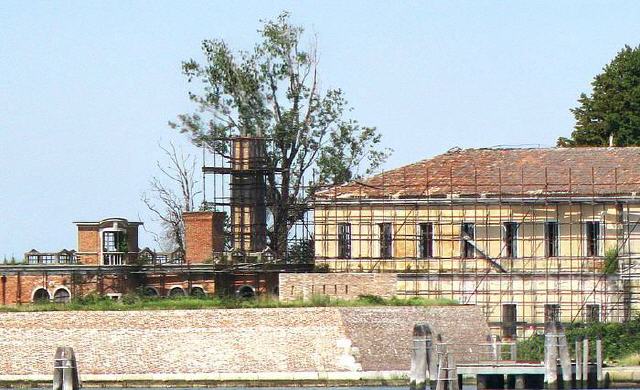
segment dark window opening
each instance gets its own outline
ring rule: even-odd
[[[545,257],[556,257],[560,254],[558,252],[559,244],[559,226],[557,222],[545,222],[544,228],[545,240],[544,242],[545,246]]]
[[[598,304],[587,304],[585,310],[585,318],[586,322],[592,323],[596,322],[600,322],[600,305]]]
[[[61,288],[54,292],[54,297],[53,299],[55,303],[69,303],[70,301],[70,293],[65,289]]]
[[[503,225],[503,236],[504,252],[504,256],[508,258],[513,258],[517,257],[517,240],[519,224],[515,222],[504,222]]]
[[[599,256],[600,228],[600,222],[596,221],[589,221],[585,223],[586,252],[586,256],[591,257]]]
[[[421,258],[433,258],[433,223],[421,223],[419,226],[419,244],[420,242],[419,250],[419,254]]]
[[[245,285],[240,288],[237,293],[238,297],[245,299],[250,299],[255,297],[255,292],[254,288],[248,285]]]
[[[44,288],[40,288],[34,292],[33,299],[34,303],[45,303],[49,301],[50,300],[50,296],[49,292],[45,289]]]
[[[185,293],[183,289],[179,287],[175,287],[170,290],[169,295],[171,297],[181,297],[185,296]]]
[[[192,287],[190,291],[190,295],[194,297],[200,298],[204,298],[206,295],[206,294],[203,288],[199,287]]]
[[[473,245],[470,241],[473,241],[475,238],[475,223],[462,223],[461,227],[462,249],[461,254],[463,258],[471,258],[475,257],[475,249]]]
[[[517,308],[516,304],[502,304],[502,338],[515,338],[517,330]]]
[[[545,319],[545,323],[555,323],[560,322],[560,305],[558,304],[545,304],[545,314],[544,312]]]
[[[157,297],[158,295],[158,293],[156,289],[152,287],[145,287],[143,291],[144,296],[149,297]]]
[[[392,229],[392,223],[379,223],[380,237],[379,236],[380,244],[380,258],[387,259],[392,258],[392,242],[393,238]]]
[[[347,259],[351,257],[351,224],[347,223],[339,223],[338,226],[338,257]]]

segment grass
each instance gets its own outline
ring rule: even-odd
[[[640,353],[632,353],[622,357],[617,361],[617,365],[620,366],[640,366]]]
[[[177,310],[212,309],[265,308],[327,307],[355,307],[378,306],[421,306],[456,305],[456,301],[445,299],[426,299],[414,297],[406,299],[394,298],[387,299],[372,295],[361,296],[353,300],[330,299],[326,296],[315,296],[308,300],[280,301],[273,297],[262,296],[254,299],[207,297],[151,298],[130,294],[117,301],[104,297],[93,295],[73,300],[69,303],[64,304],[48,302],[8,306],[0,306],[0,312],[30,312],[53,311],[102,311]]]

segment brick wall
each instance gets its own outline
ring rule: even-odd
[[[445,341],[468,340],[481,343],[488,331],[479,311],[472,306],[453,306],[449,307],[321,308],[111,312],[73,312],[3,313],[0,317],[0,370],[4,375],[51,374],[56,346],[74,347],[81,374],[156,374],[279,372],[319,372],[373,370],[408,370],[412,328],[415,321],[435,322],[443,333]],[[466,353],[461,360],[471,355]]]
[[[78,252],[83,253],[88,253],[82,255],[80,260],[83,264],[90,265],[98,264],[98,253],[100,249],[99,227],[95,226],[78,226]]]
[[[326,295],[334,298],[345,299],[354,299],[361,295],[375,295],[388,298],[396,294],[396,288],[397,278],[396,274],[371,273],[282,273],[279,277],[279,299],[285,301],[300,299],[309,299],[315,295]]]
[[[225,214],[221,212],[189,212],[183,214],[185,229],[185,258],[187,263],[200,263],[211,258],[214,252],[222,252],[224,248],[224,218]]]

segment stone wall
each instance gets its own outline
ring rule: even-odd
[[[279,299],[283,301],[287,301],[299,299],[309,299],[315,295],[325,295],[333,298],[346,299],[354,299],[361,295],[375,295],[388,298],[396,294],[397,274],[371,273],[282,273],[279,277]]]
[[[81,375],[103,375],[241,373],[305,372],[353,372],[374,370],[408,370],[412,328],[415,321],[428,321],[443,332],[445,341],[465,340],[482,343],[488,331],[480,313],[474,306],[452,306],[448,307],[322,308],[112,312],[71,312],[3,313],[0,317],[0,371],[5,375],[47,375],[51,373],[56,346],[73,346],[77,356]]]

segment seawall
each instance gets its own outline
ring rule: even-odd
[[[322,382],[402,381],[409,367],[412,327],[416,321],[426,321],[442,334],[446,342],[482,343],[489,331],[481,312],[475,306],[439,306],[431,307],[303,308],[165,311],[3,313],[0,318],[0,382],[7,384],[19,382],[46,383],[51,376],[54,352],[57,346],[72,346],[76,352],[81,378],[85,384],[111,384],[117,382],[131,384],[219,383],[282,382],[317,383]],[[459,353],[458,359],[463,362],[470,353]]]

